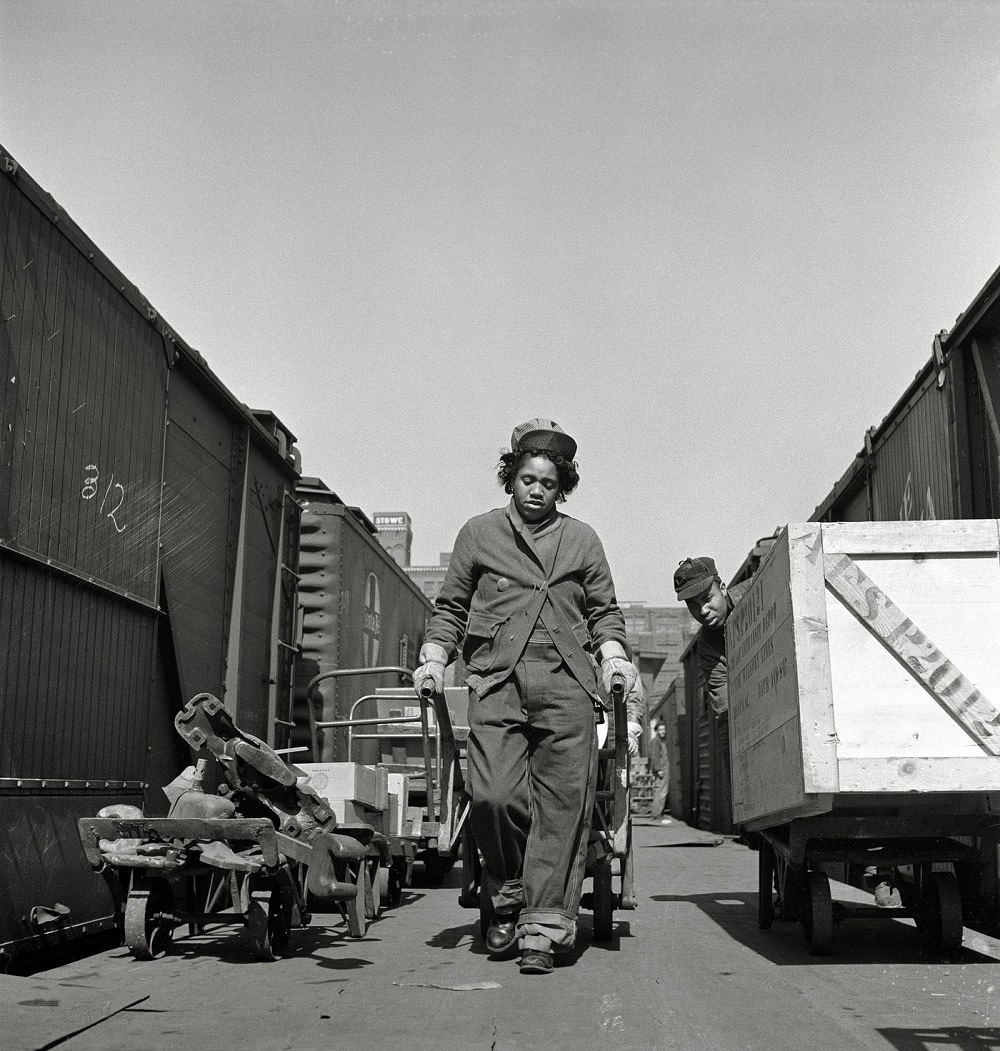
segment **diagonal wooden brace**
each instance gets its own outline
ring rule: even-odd
[[[824,574],[827,586],[859,620],[966,730],[991,755],[1000,755],[1000,713],[990,702],[887,595],[864,572],[848,555],[832,555],[824,557]]]

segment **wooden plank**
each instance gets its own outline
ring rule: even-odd
[[[738,824],[745,824],[752,819],[777,813],[798,813],[801,807],[810,813],[814,812],[807,800],[803,787],[801,760],[797,748],[800,738],[799,723],[797,717],[742,752],[733,756],[732,778],[733,790],[733,821]],[[789,755],[799,757],[789,762]]]
[[[727,632],[733,818],[738,824],[775,810],[788,810],[803,802],[806,789],[803,779],[803,737],[799,712],[800,691],[797,674],[795,617],[793,613],[789,552],[789,535],[787,530],[781,534],[755,578],[728,619]]]
[[[997,552],[1000,548],[1000,538],[997,521],[993,519],[970,519],[966,520],[822,523],[822,541],[825,554],[947,554],[978,552]]]
[[[839,774],[834,706],[823,560],[826,538],[825,527],[811,523],[789,529],[789,586],[793,610],[794,657],[788,689],[795,691],[798,699],[801,741],[803,791],[807,794],[837,792]]]
[[[825,556],[824,573],[828,585],[833,592],[932,695],[938,703],[953,715],[985,751],[1000,756],[1000,713],[981,692],[849,556],[840,554]]]
[[[865,792],[921,792],[928,793],[951,792],[973,792],[979,794],[1000,790],[1000,763],[992,756],[978,756],[959,759],[951,757],[898,757],[842,758],[840,762],[840,793]]]
[[[730,616],[727,623],[727,666],[731,721],[730,733],[734,754],[740,754],[798,715],[797,694],[787,689],[788,656],[794,657],[791,596],[789,585],[787,551],[782,544],[781,557],[770,559],[767,571],[761,570]]]
[[[191,840],[258,843],[261,847],[266,865],[275,865],[277,858],[274,847],[275,830],[271,820],[265,819],[225,818],[221,819],[125,818],[94,818],[78,818],[78,831],[88,862],[95,867],[100,864],[101,854],[98,846],[99,840],[136,839],[146,841]]]

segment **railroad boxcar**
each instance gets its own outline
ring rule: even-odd
[[[308,732],[310,704],[316,721],[347,720],[354,702],[381,687],[397,687],[409,680],[395,673],[361,674],[318,682],[310,698],[305,693],[312,678],[329,671],[383,667],[414,668],[433,605],[376,539],[377,529],[358,508],[348,506],[318,478],[303,477],[295,489],[301,506],[299,595],[302,608],[301,651],[296,663],[297,746],[313,748]],[[326,728],[317,733],[318,750],[311,758],[316,762],[378,761],[374,742],[364,743],[371,751],[347,756],[347,730]],[[373,701],[371,713],[365,707],[356,717],[375,716]]]
[[[0,147],[0,214],[4,222],[0,301],[0,789],[0,955],[9,957],[96,933],[114,926],[114,906],[104,882],[90,870],[79,843],[75,822],[109,804],[139,804],[151,815],[166,812],[162,789],[190,761],[187,747],[174,730],[173,715],[198,691],[223,696],[243,727],[271,743],[285,743],[289,732],[296,596],[298,510],[293,487],[299,472],[293,437],[270,412],[253,413],[234,396],[52,199]]]
[[[1000,269],[996,270],[952,327],[933,336],[931,356],[880,424],[866,432],[862,449],[814,512],[811,521],[822,522],[1000,518]],[[994,862],[984,872],[983,907],[992,930],[1000,929],[1000,880],[995,859],[1000,855],[1000,836],[991,833]]]
[[[951,329],[934,336],[931,356],[881,423],[865,433],[863,447],[811,517],[815,521],[842,521],[1000,518],[1000,295],[999,269]]]

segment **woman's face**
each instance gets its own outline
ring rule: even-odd
[[[513,481],[513,495],[516,508],[524,521],[534,523],[544,519],[553,511],[559,492],[558,472],[554,463],[545,456],[532,456],[524,459],[518,468]]]

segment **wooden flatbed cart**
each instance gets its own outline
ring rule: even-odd
[[[635,896],[630,805],[630,772],[624,678],[615,675],[612,685],[612,719],[603,723],[609,732],[599,748],[598,779],[589,837],[584,886],[591,886],[581,895],[581,907],[593,912],[593,936],[596,941],[609,941],[613,937],[615,913],[619,910],[634,910],[637,904]],[[492,918],[492,904],[482,876],[482,860],[467,821],[462,828],[463,882],[458,902],[465,908],[479,908],[481,933],[484,938]]]
[[[993,934],[997,923],[996,851],[1000,812],[1000,675],[996,643],[1000,630],[1000,521],[797,523],[782,530],[726,623],[734,820],[759,853],[759,926],[766,930],[776,921],[800,921],[810,953],[830,953],[834,928],[848,918],[911,918],[944,956],[959,951],[965,925]],[[873,902],[833,901],[829,874],[873,894]]]
[[[381,891],[384,900],[397,901],[402,888],[410,885],[413,862],[421,863],[428,883],[439,884],[453,865],[461,844],[461,830],[469,806],[464,790],[464,749],[469,727],[454,724],[452,709],[463,718],[469,701],[467,688],[446,689],[445,696],[426,695],[418,698],[411,687],[377,689],[354,700],[345,719],[316,719],[317,685],[329,679],[391,673],[412,679],[412,670],[402,667],[340,669],[318,674],[307,684],[313,756],[320,755],[319,730],[345,731],[347,761],[367,763],[406,777],[405,805],[395,827],[383,830],[391,860],[388,871],[382,874]]]
[[[980,918],[980,887],[985,862],[978,836],[997,821],[995,816],[944,810],[939,799],[934,812],[910,799],[872,798],[866,811],[863,800],[852,800],[849,810],[843,809],[762,829],[752,840],[758,851],[758,927],[768,930],[775,921],[800,922],[810,954],[823,956],[832,952],[834,929],[847,919],[913,919],[936,953],[949,957],[961,948],[965,919]],[[833,899],[830,882],[831,871],[842,882],[874,893],[873,904]],[[963,798],[955,804],[969,809],[971,801]]]

